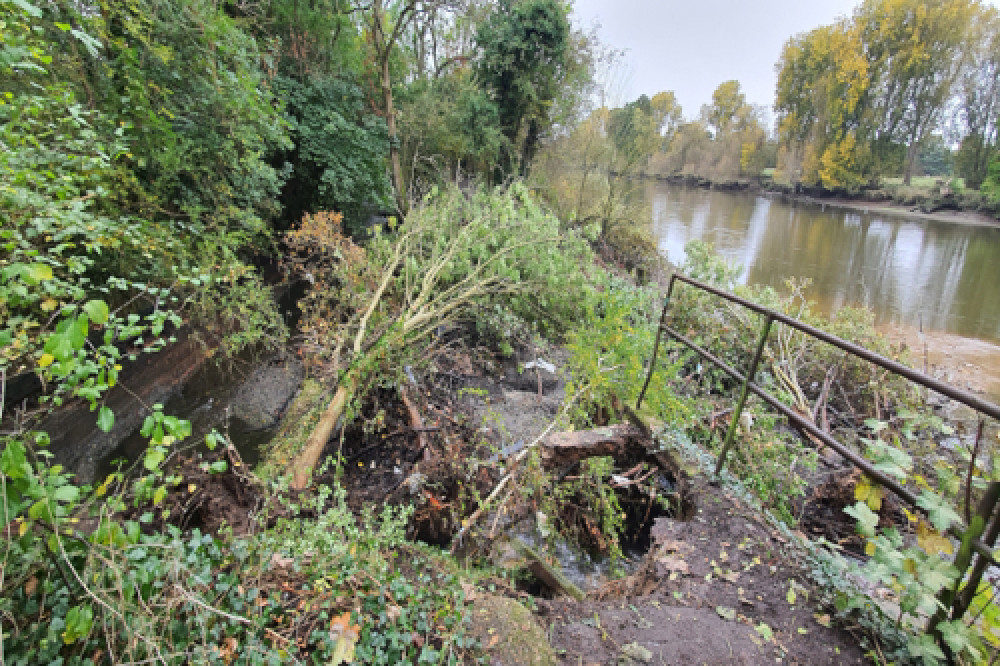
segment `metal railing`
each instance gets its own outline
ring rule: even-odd
[[[640,408],[654,373],[663,334],[668,334],[741,383],[740,394],[716,464],[715,475],[720,475],[733,444],[737,427],[748,396],[751,391],[809,436],[803,439],[821,442],[835,451],[875,482],[924,515],[929,512],[918,505],[918,497],[895,479],[876,469],[872,463],[781,401],[755,382],[758,367],[774,322],[779,322],[822,341],[965,405],[979,413],[1000,421],[1000,406],[970,392],[948,384],[867,349],[777,311],[752,302],[733,294],[675,272],[671,277],[660,318],[647,376],[636,402],[636,410]],[[676,282],[681,282],[762,315],[764,321],[754,356],[745,375],[668,325],[667,316]],[[996,538],[993,534],[989,545],[977,538],[971,543],[981,559],[977,567],[987,564],[1000,565],[993,555],[991,547]],[[960,522],[949,529],[950,534],[962,541],[968,527]],[[984,522],[988,524],[997,504],[995,500],[989,507],[982,506]],[[1000,526],[1000,515],[995,522]],[[988,491],[987,497],[996,494]]]

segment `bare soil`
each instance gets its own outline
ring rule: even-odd
[[[736,499],[717,487],[702,484],[696,491],[697,513],[691,521],[660,519],[654,529],[654,544],[638,573],[622,581],[611,582],[584,603],[540,602],[540,614],[551,627],[552,642],[564,664],[639,663],[624,648],[637,645],[646,652],[631,647],[631,652],[648,655],[654,664],[868,664],[857,635],[845,628],[832,626],[829,613],[816,606],[816,595],[807,572],[799,568],[785,540]]]
[[[496,588],[502,599],[480,590],[470,596],[469,627],[491,664],[561,663],[566,664],[654,663],[659,664],[867,664],[859,633],[850,627],[838,627],[827,610],[817,605],[817,593],[786,541],[753,511],[723,489],[694,478],[686,495],[694,502],[684,517],[657,518],[646,526],[645,555],[637,554],[626,578],[602,578],[582,602],[552,597],[552,592],[536,585],[518,589],[498,579]],[[361,420],[328,445],[327,453],[343,456],[342,479],[353,509],[407,501],[418,507],[411,526],[412,538],[448,547],[463,522],[504,473],[504,451],[537,437],[555,415],[562,397],[561,379],[532,372],[519,372],[524,363],[478,364],[460,355],[438,366],[412,395],[424,424],[415,428],[396,390],[382,389],[364,407]],[[216,531],[227,523],[238,533],[247,530],[262,495],[230,451],[213,454],[230,462],[225,473],[210,473],[204,457],[182,461],[184,482],[163,503],[171,509],[170,523]],[[558,350],[550,350],[544,359],[565,362]]]

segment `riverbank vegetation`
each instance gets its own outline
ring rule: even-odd
[[[620,172],[722,185],[754,184],[817,194],[827,193],[934,208],[996,211],[998,150],[997,141],[997,49],[1000,20],[994,7],[968,0],[942,2],[867,0],[838,22],[795,36],[788,40],[777,65],[778,81],[773,109],[747,104],[738,81],[721,82],[707,105],[681,122],[681,108],[674,109],[675,119],[661,127],[655,142],[645,143]],[[601,110],[609,118],[631,116],[637,106],[649,114],[650,98],[644,96],[618,109]],[[610,125],[607,135],[619,153],[637,149]],[[580,128],[574,143],[590,146],[586,128]],[[921,184],[913,181],[923,175],[931,178]]]
[[[485,438],[473,411],[425,402],[439,377],[482,378],[526,349],[565,347],[565,396],[546,428],[573,431],[625,421],[645,377],[659,317],[659,259],[630,199],[630,178],[654,167],[684,173],[695,167],[719,178],[785,165],[761,110],[747,104],[736,81],[721,85],[698,121],[685,124],[673,94],[663,92],[611,110],[594,101],[608,53],[568,22],[568,7],[554,0],[212,3],[205,1],[58,3],[0,0],[0,443],[0,661],[7,663],[288,663],[457,663],[484,658],[483,636],[469,635],[466,603],[479,579],[513,592],[517,575],[475,552],[461,561],[428,543],[455,547],[480,537],[475,521],[518,512],[532,515],[544,537],[571,536],[622,565],[627,526],[614,484],[641,488],[665,512],[681,508],[646,458],[623,470],[604,456],[557,475],[539,462],[540,436],[516,442]],[[140,406],[145,449],[107,477],[81,481],[50,452],[43,418],[64,405],[83,405],[106,434],[120,416],[107,404],[127,366],[174,344],[180,333],[193,332],[219,357],[291,346],[310,374],[281,439],[251,471],[226,432],[198,433],[159,403]],[[919,395],[785,333],[769,357],[774,384],[789,403],[842,427],[881,465],[919,485],[936,473],[940,496],[968,507],[996,469],[992,461],[958,480],[930,449],[941,424],[917,409]],[[857,477],[845,482],[864,505],[851,504],[881,568],[874,575],[901,598],[901,617],[934,611],[934,593],[956,583],[956,573],[926,545],[944,549],[951,512],[937,499],[930,521],[906,515],[899,532],[872,532],[881,492]],[[756,409],[734,465],[763,503],[790,525],[799,525],[820,458],[799,448],[775,416]],[[720,395],[733,387],[672,348],[657,359],[645,410],[713,450]],[[970,600],[977,622],[936,622],[942,643],[962,659],[994,648],[991,581]],[[709,304],[686,296],[676,304],[681,325],[733,349],[745,346],[747,320],[727,324]],[[374,508],[348,495],[347,482],[362,453],[343,454],[349,437],[361,452],[386,449],[377,466],[392,480]],[[731,289],[734,272],[705,248],[691,247],[686,271]],[[847,312],[829,325],[840,334],[888,352],[862,312]],[[799,286],[789,296],[758,289],[747,295],[814,322]],[[208,491],[230,494],[240,511],[208,522],[200,512]],[[305,290],[293,313],[280,313],[271,291],[275,281]],[[939,644],[918,638],[910,653],[934,661]],[[911,532],[920,536],[923,556],[902,548]],[[885,144],[926,141],[928,129]],[[872,604],[853,596],[840,610]],[[931,568],[934,585],[912,572]],[[420,422],[433,408],[436,425]]]

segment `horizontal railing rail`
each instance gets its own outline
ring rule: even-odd
[[[670,278],[646,379],[636,402],[636,410],[640,408],[653,376],[663,334],[667,334],[741,383],[741,390],[715,469],[716,477],[720,474],[725,464],[748,394],[752,392],[809,436],[802,438],[810,443],[823,442],[875,482],[891,492],[908,505],[925,516],[928,512],[918,504],[918,496],[895,479],[876,469],[872,463],[781,401],[755,382],[757,369],[764,351],[773,323],[778,322],[824,342],[967,406],[979,413],[1000,421],[1000,406],[970,392],[948,384],[879,354],[786,315],[723,290],[675,272]],[[762,315],[764,322],[755,352],[746,375],[668,325],[667,316],[676,282],[681,282]],[[995,566],[1000,566],[989,545],[976,538],[972,544],[977,553],[987,562]],[[960,522],[949,529],[950,534],[961,541],[968,527]]]

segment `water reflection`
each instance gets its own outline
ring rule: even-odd
[[[809,295],[827,315],[846,305],[864,305],[874,309],[879,325],[915,326],[994,341],[1000,341],[1000,228],[968,226],[947,222],[919,220],[805,204],[788,203],[748,194],[721,192],[651,183],[645,191],[653,210],[653,230],[662,252],[673,262],[683,261],[683,248],[689,240],[698,239],[712,243],[723,256],[744,266],[743,281],[781,287],[788,277],[812,278]]]

